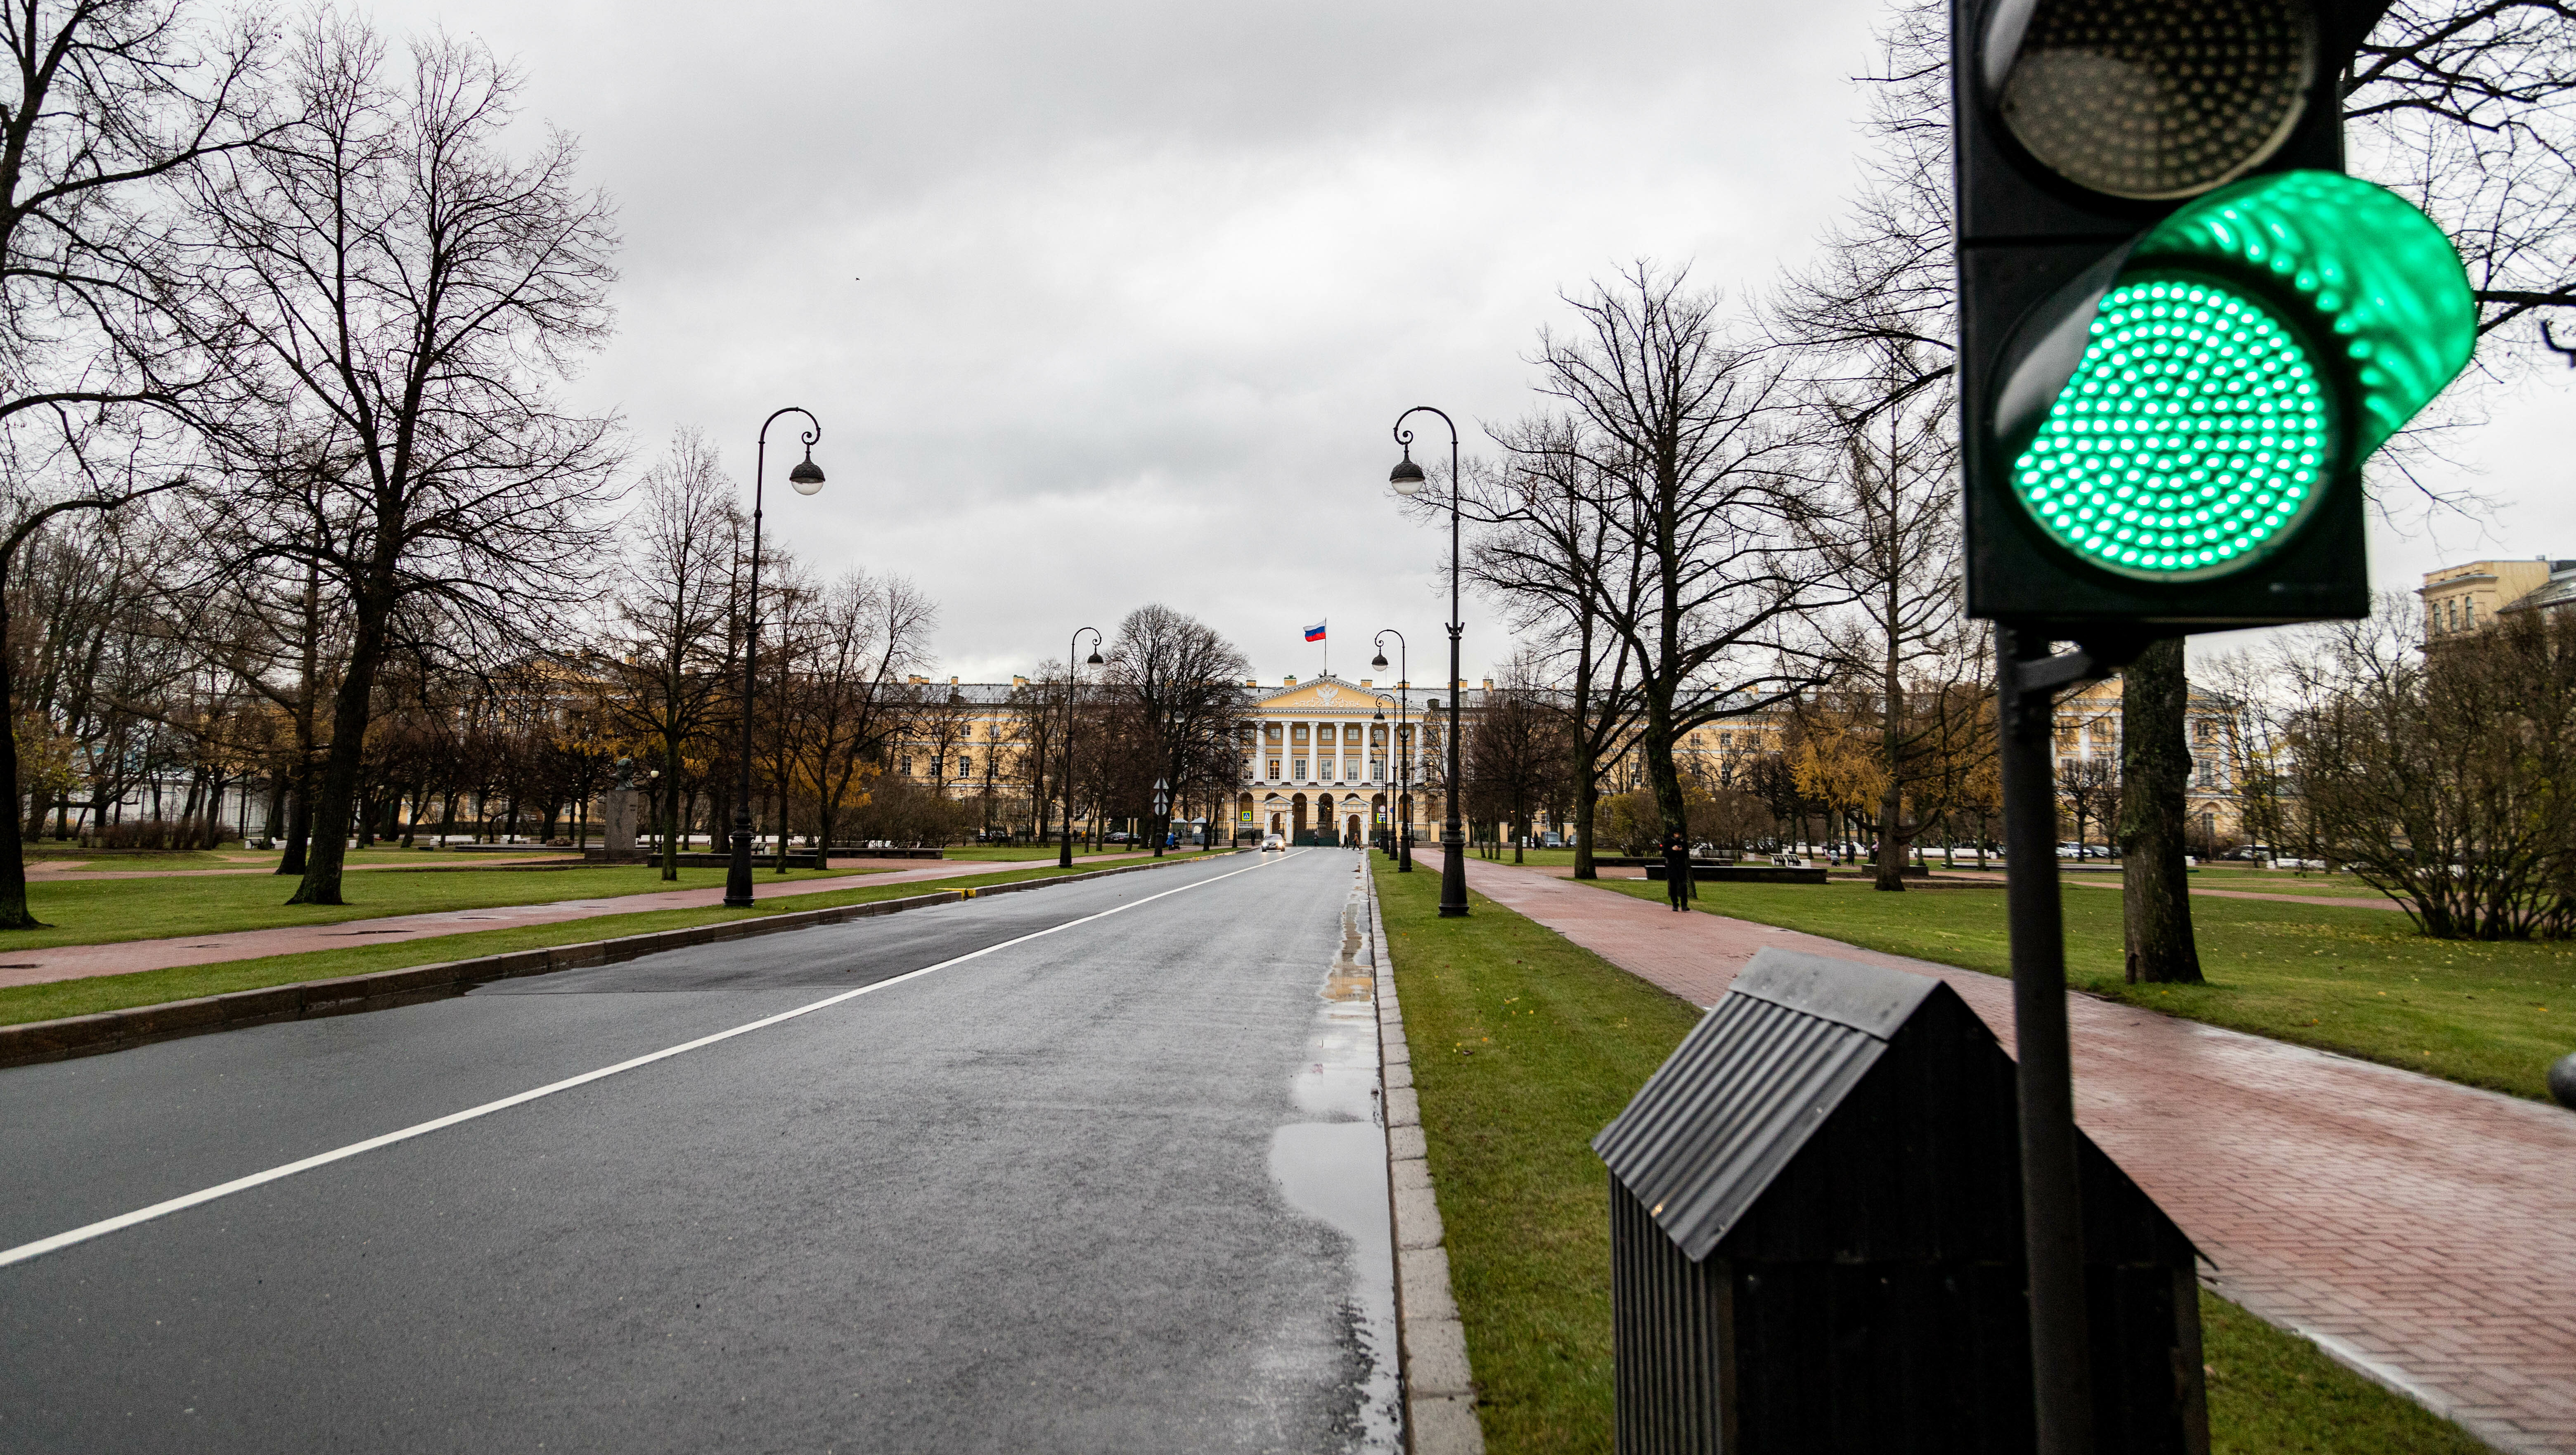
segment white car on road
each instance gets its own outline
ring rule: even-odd
[[[1261,851],[1265,853],[1276,850],[1284,850],[1285,846],[1283,836],[1274,833],[1266,836],[1263,840],[1261,846]]]

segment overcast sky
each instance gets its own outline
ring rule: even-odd
[[[910,575],[942,604],[941,671],[977,681],[1025,670],[1150,599],[1196,614],[1233,637],[1265,682],[1323,665],[1300,628],[1329,616],[1335,672],[1363,676],[1370,632],[1392,625],[1427,653],[1414,679],[1437,681],[1445,534],[1408,523],[1385,492],[1393,417],[1415,402],[1445,407],[1468,435],[1532,409],[1531,342],[1570,291],[1636,257],[1691,263],[1695,280],[1749,292],[1801,258],[1855,183],[1859,76],[1872,60],[1870,0],[1603,5],[1361,3],[663,4],[650,0],[408,0],[373,10],[393,32],[436,25],[481,38],[526,69],[528,113],[583,138],[590,177],[619,199],[625,235],[617,337],[575,386],[577,400],[624,414],[644,465],[677,425],[702,427],[746,482],[760,420],[788,403],[819,415],[828,487],[810,500],[778,487],[795,454],[787,420],[771,433],[770,535],[824,575],[855,566]],[[2485,399],[2493,419],[2431,473],[2494,498],[2493,519],[2378,529],[2373,574],[2404,587],[2442,559],[2576,552],[2570,377],[2561,369]],[[1510,647],[1471,597],[1464,672],[1484,676]]]

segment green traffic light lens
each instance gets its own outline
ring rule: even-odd
[[[2289,539],[2331,480],[2335,406],[2297,332],[2256,297],[2202,278],[2171,274],[2126,277],[2103,298],[2080,363],[2012,472],[2017,496],[2045,531],[2099,567],[2139,579],[2182,580],[2243,570]]]
[[[2256,177],[2220,188],[2169,215],[2137,240],[2081,326],[2078,313],[2040,313],[2034,342],[1999,394],[1997,430],[2011,453],[2013,493],[2046,534],[2097,567],[2139,580],[2184,581],[2242,572],[2289,542],[2329,490],[2356,487],[2360,464],[2466,366],[2474,344],[2478,310],[2456,253],[2437,225],[2393,192],[2338,173],[2301,170]]]
[[[2338,173],[2302,169],[2250,179],[2216,191],[2167,217],[2142,238],[2132,255],[2132,269],[2179,268],[2196,274],[2243,278],[2267,290],[2281,308],[2308,325],[2351,404],[2349,462],[2356,465],[2425,407],[2468,363],[2474,346],[2479,315],[2467,277],[2450,240],[2431,219],[2386,188]]]

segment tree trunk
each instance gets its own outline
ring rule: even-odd
[[[289,904],[343,905],[342,877],[371,708],[373,678],[383,649],[385,608],[361,601],[345,674],[335,697],[332,742],[326,753],[311,820],[305,873]]]
[[[301,755],[291,790],[284,848],[277,874],[299,878],[305,871],[311,820],[310,808],[313,776],[308,754]]]
[[[1892,772],[1880,805],[1880,822],[1873,889],[1881,891],[1905,891],[1903,876],[1909,842],[1901,824],[1902,787]]]
[[[665,881],[675,881],[679,878],[677,861],[679,832],[681,825],[681,752],[676,736],[665,734],[664,791],[661,796],[664,804],[660,878]]]
[[[2185,738],[2188,687],[2182,638],[2153,642],[2123,674],[2122,737],[2123,779],[2117,838],[2122,850],[2127,981],[2131,983],[2202,983],[2188,900],[2187,868],[2184,863],[2185,799],[2192,764]]]
[[[0,930],[42,928],[27,909],[23,843],[15,811],[7,814],[6,842],[0,842]],[[19,765],[14,732],[14,676],[7,653],[0,650],[0,781],[14,786],[18,781]],[[4,605],[0,605],[0,644],[7,640],[8,620]],[[5,576],[0,576],[0,592],[5,592]]]

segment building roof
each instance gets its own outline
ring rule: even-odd
[[[1592,1144],[1614,1176],[1649,1208],[1649,1216],[1694,1262],[1706,1257],[1883,1054],[1896,1031],[1933,993],[1956,994],[1935,978],[1767,947],[1756,955],[1694,1031]]]

